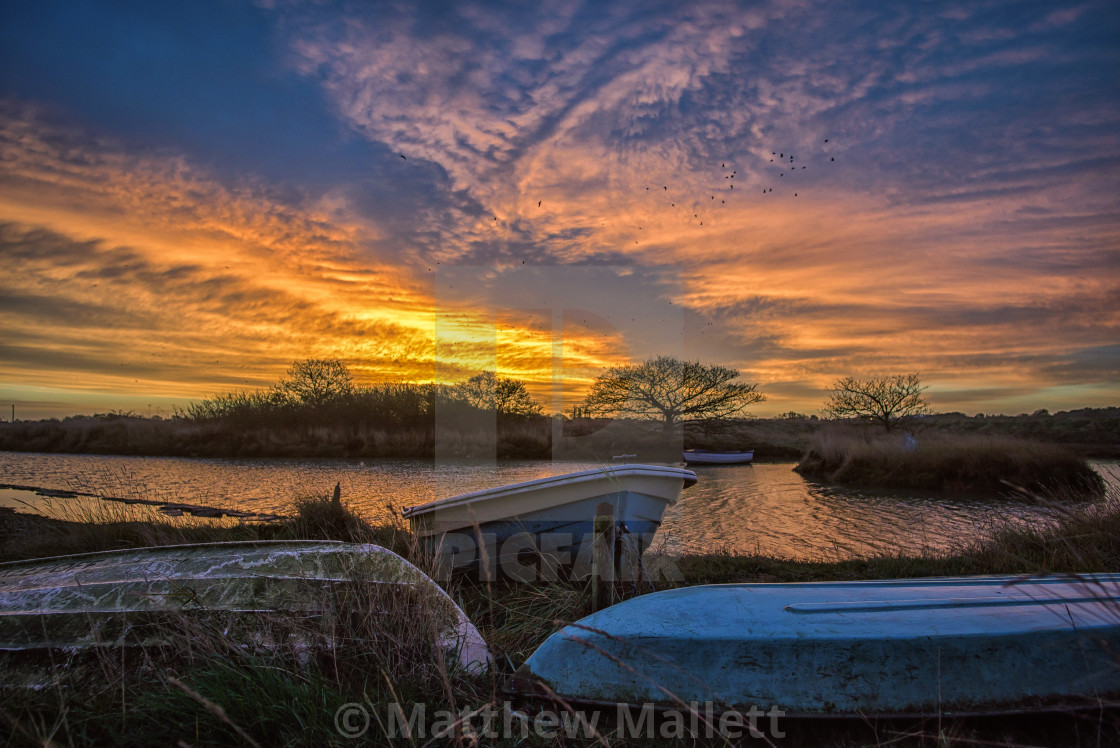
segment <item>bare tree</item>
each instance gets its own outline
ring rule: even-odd
[[[764,400],[765,396],[757,391],[757,385],[732,381],[738,378],[740,371],[727,367],[682,360],[666,356],[660,356],[641,363],[611,367],[594,381],[584,404],[590,413],[625,415],[660,420],[666,433],[679,422],[730,417],[743,411],[747,406]]]
[[[500,415],[511,415],[528,416],[541,414],[543,409],[530,395],[523,382],[510,378],[498,377],[494,372],[486,371],[472,377],[455,388],[473,407],[489,410],[493,410]]]
[[[922,392],[927,388],[921,385],[919,373],[912,373],[865,379],[848,377],[837,380],[832,387],[830,397],[824,408],[825,412],[837,418],[858,417],[868,418],[882,425],[889,432],[901,421],[910,417],[931,412]]]
[[[287,372],[287,378],[281,380],[276,388],[278,392],[298,403],[318,408],[333,400],[353,393],[354,389],[352,378],[345,364],[336,359],[308,359],[292,363]]]

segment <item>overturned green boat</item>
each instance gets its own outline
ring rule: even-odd
[[[1100,705],[1100,699],[1120,696],[1120,575],[1100,574],[1072,577],[975,577],[828,583],[707,585],[677,589],[634,598],[587,617],[549,637],[517,673],[517,687],[571,703],[655,705],[678,709],[683,704],[705,704],[719,711],[779,710],[800,716],[973,714]]]
[[[490,665],[490,655],[478,630],[438,585],[405,559],[381,546],[324,541],[262,541],[182,545],[74,555],[0,564],[0,651],[27,652],[52,649],[77,650],[99,647],[157,646],[166,640],[178,621],[218,616],[241,637],[240,644],[258,646],[289,644],[294,636],[298,646],[331,646],[332,642],[322,640],[324,618],[342,621],[360,601],[364,610],[382,610],[385,617],[406,615],[431,625],[414,633],[419,637],[430,633],[437,644],[469,670],[481,671]],[[301,620],[314,622],[314,626],[286,625]],[[343,636],[346,627],[334,626]],[[262,621],[284,625],[262,626]]]

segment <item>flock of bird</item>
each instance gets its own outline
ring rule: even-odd
[[[794,154],[783,151],[772,151],[768,163],[775,164],[776,178],[784,180],[783,184],[791,184],[800,173],[808,169],[808,164],[800,163]],[[711,205],[715,205],[717,193],[722,192],[725,194],[718,195],[719,205],[725,205],[735,189],[735,179],[738,174],[736,169],[728,170],[727,161],[720,163],[724,182],[726,183],[725,189],[709,190],[708,197]],[[762,195],[770,195],[774,193],[774,185],[768,184],[760,187]],[[692,214],[692,219],[698,222],[700,226],[705,225],[699,211]],[[669,208],[678,208],[676,199],[669,197]],[[693,198],[691,202],[694,207],[703,203],[702,199]],[[661,184],[663,194],[669,192],[669,184]],[[801,195],[791,187],[787,190],[792,192],[792,196],[796,198]],[[835,163],[835,157],[830,155],[827,163]],[[543,199],[538,199],[537,208],[543,207]],[[500,221],[498,216],[492,216],[492,222]],[[407,160],[405,154],[399,153],[400,158]],[[826,146],[829,142],[829,138],[822,140]],[[651,191],[651,186],[646,186],[645,191]],[[681,207],[685,207],[685,202],[681,200]],[[642,230],[643,226],[637,226],[638,230]],[[744,186],[740,179],[740,187]],[[640,243],[634,239],[634,244]],[[740,188],[740,193],[745,191]]]
[[[810,166],[805,163],[800,163],[793,154],[782,151],[771,151],[771,156],[768,163],[777,163],[775,168],[778,179],[784,179],[787,175],[792,178]],[[727,161],[719,163],[720,169],[725,172],[724,178],[727,182],[727,196],[720,196],[719,205],[726,205],[731,192],[735,190],[735,177],[739,175],[737,170],[733,169],[727,174]],[[774,194],[774,185],[768,184],[759,188],[764,196]],[[716,195],[709,194],[708,198],[715,205]],[[699,213],[693,213],[692,217],[698,219],[703,226]],[[669,190],[669,185],[661,185],[664,192]],[[830,155],[829,162],[836,162],[836,157]],[[800,191],[794,191],[793,196],[800,197]],[[671,202],[669,207],[676,207],[676,203]],[[699,200],[693,200],[693,204],[697,204]],[[825,137],[824,142],[828,143],[829,139]],[[739,186],[744,187],[740,180]]]
[[[783,184],[787,185],[793,197],[800,197],[800,191],[793,191],[794,178],[808,168],[808,164],[800,163],[795,154],[782,151],[772,151],[768,162],[775,165],[771,178],[783,179]],[[715,200],[719,200],[718,205],[726,205],[728,200],[735,194],[737,170],[732,167],[729,172],[728,162],[724,161],[719,164],[724,183],[718,190],[709,190],[707,197],[709,205],[716,206]],[[667,196],[669,200],[669,208],[674,209],[691,205],[695,211],[691,219],[703,227],[704,221],[697,207],[705,202],[702,197],[680,200]],[[766,185],[758,185],[763,195],[774,194],[774,186],[769,181]],[[669,184],[661,184],[662,194],[671,193]],[[656,191],[656,186],[645,186],[646,191]],[[827,163],[835,163],[835,157],[830,155]],[[739,185],[742,194],[745,190],[741,179]],[[824,138],[824,144],[828,144],[830,139]]]

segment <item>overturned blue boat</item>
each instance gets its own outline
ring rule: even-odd
[[[669,708],[690,703],[712,704],[724,711],[777,708],[790,715],[812,716],[875,715],[911,716],[960,713],[997,713],[1094,705],[1102,697],[1120,695],[1120,575],[1104,574],[1075,577],[983,577],[824,583],[711,585],[677,589],[634,598],[587,617],[553,635],[531,656],[517,674],[518,687],[581,704],[658,704]]]

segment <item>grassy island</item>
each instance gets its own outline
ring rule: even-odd
[[[865,486],[962,492],[1007,493],[1018,490],[1023,494],[1064,492],[1084,496],[1099,496],[1104,489],[1104,480],[1084,460],[1061,446],[1003,436],[923,432],[916,436],[911,433],[876,433],[853,429],[830,429],[817,434],[795,469],[804,476],[824,482]]]

